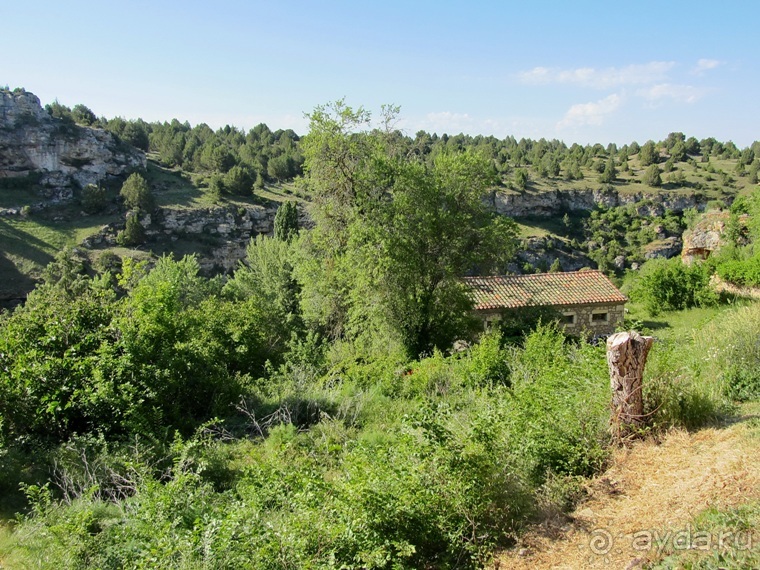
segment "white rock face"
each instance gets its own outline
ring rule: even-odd
[[[20,177],[35,173],[41,174],[40,183],[52,190],[48,196],[53,203],[71,199],[74,185],[97,184],[111,177],[120,176],[139,168],[146,168],[146,158],[144,153],[128,145],[121,143],[110,133],[103,130],[78,126],[53,118],[41,107],[39,99],[31,93],[20,91],[0,91],[0,177]]]
[[[602,206],[607,208],[637,204],[637,212],[642,216],[661,216],[666,209],[679,213],[689,208],[701,206],[696,195],[686,195],[663,191],[651,194],[645,193],[620,194],[613,188],[608,190],[596,189],[535,192],[495,192],[492,197],[494,210],[500,214],[512,217],[550,217],[560,215],[568,211],[592,210],[596,206]]]

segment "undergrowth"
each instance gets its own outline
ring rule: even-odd
[[[308,349],[289,358],[265,380],[252,383],[234,418],[206,423],[192,436],[159,443],[142,440],[109,442],[101,438],[76,437],[48,451],[49,479],[24,484],[29,510],[0,541],[0,556],[8,567],[109,568],[365,568],[480,567],[496,549],[512,545],[525,525],[548,510],[563,511],[578,497],[579,481],[602,470],[608,457],[608,378],[603,346],[569,342],[553,327],[540,326],[519,347],[503,344],[493,332],[463,354],[438,354],[407,363],[399,355],[360,359],[350,345],[337,346],[313,360]],[[757,381],[737,374],[740,362],[750,370],[760,356],[755,340],[760,332],[760,307],[752,306],[725,312],[684,343],[657,342],[652,350],[645,378],[645,401],[653,429],[701,426],[730,411],[732,398],[755,390]]]

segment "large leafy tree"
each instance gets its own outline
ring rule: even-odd
[[[369,113],[361,109],[355,111],[341,101],[318,109],[311,115],[311,131],[304,141],[305,164],[314,193],[315,229],[301,241],[307,256],[298,273],[302,283],[305,316],[325,325],[332,335],[362,336],[370,329],[392,337],[414,356],[437,347],[444,348],[462,331],[471,304],[459,277],[472,270],[489,271],[514,253],[515,224],[509,219],[492,216],[482,199],[494,181],[495,171],[487,158],[471,152],[443,151],[430,162],[408,157],[393,130],[397,109],[384,107],[381,126],[371,129]]]

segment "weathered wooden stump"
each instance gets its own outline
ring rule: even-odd
[[[619,440],[637,431],[643,424],[645,419],[643,407],[642,386],[642,377],[648,354],[653,342],[653,337],[645,337],[634,331],[617,333],[609,337],[607,341],[607,358],[610,375],[610,382],[612,394],[612,404],[611,427],[614,434]]]

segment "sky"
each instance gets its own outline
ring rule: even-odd
[[[700,139],[711,136],[744,147],[760,139],[760,58],[758,54],[760,0],[739,0],[729,3],[672,0],[619,2],[573,0],[469,1],[388,0],[152,1],[0,1],[4,54],[0,61],[0,84],[33,92],[45,104],[56,100],[65,105],[85,104],[99,116],[206,123],[214,129],[228,124],[247,130],[264,121],[274,130],[291,128],[301,135],[309,132],[307,114],[318,105],[344,98],[347,104],[377,113],[383,103],[401,106],[399,128],[412,137],[418,131],[555,139],[581,144],[659,141],[675,130]]]

